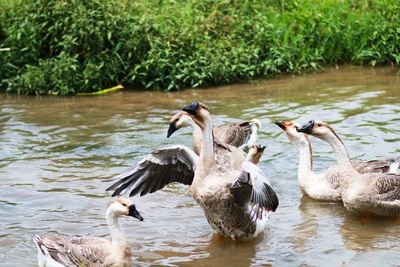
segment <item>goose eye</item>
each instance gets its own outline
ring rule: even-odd
[[[323,125],[320,123],[317,124],[319,128],[320,127]]]
[[[126,207],[126,204],[124,203],[121,204],[125,207]]]

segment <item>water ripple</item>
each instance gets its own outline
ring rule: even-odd
[[[109,185],[101,181],[112,177],[157,148],[178,143],[191,146],[190,130],[179,131],[167,140],[166,135],[170,117],[184,105],[198,99],[210,106],[215,125],[238,120],[257,118],[263,123],[258,140],[268,147],[259,165],[269,178],[280,199],[278,211],[270,217],[269,228],[263,236],[249,242],[237,242],[219,239],[213,235],[201,209],[192,198],[189,187],[173,183],[155,194],[132,198],[145,219],[142,223],[128,218],[121,221],[134,249],[135,262],[140,266],[162,265],[167,266],[259,266],[263,265],[288,266],[308,265],[319,266],[391,265],[398,261],[400,226],[396,220],[376,219],[366,221],[348,214],[340,203],[317,202],[301,195],[297,181],[297,152],[280,129],[272,123],[276,120],[295,120],[302,124],[311,119],[319,119],[329,122],[342,138],[351,157],[363,160],[394,157],[400,152],[400,107],[399,80],[391,68],[374,69],[351,68],[343,70],[328,70],[324,73],[264,81],[248,85],[232,85],[215,88],[188,90],[176,93],[126,91],[99,97],[33,97],[0,95],[0,185],[2,192],[0,200],[0,266],[36,266],[36,250],[32,241],[34,234],[42,232],[58,235],[72,235],[109,236],[104,217],[105,208],[110,199],[110,193],[103,190]],[[337,163],[329,145],[312,137],[315,171],[320,172]]]

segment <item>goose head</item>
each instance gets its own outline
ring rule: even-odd
[[[195,101],[193,103],[184,107],[183,106],[183,111],[185,111],[190,114],[190,115],[195,123],[203,130],[207,127],[205,126],[211,124],[211,118],[210,113],[208,108],[205,104]]]
[[[171,118],[169,127],[167,135],[167,139],[168,138],[176,131],[181,128],[183,128],[191,126],[193,127],[195,123],[194,122],[190,115],[190,114],[185,111],[180,111]]]
[[[328,141],[329,138],[333,136],[340,140],[340,139],[336,134],[332,128],[326,123],[322,121],[316,120],[310,120],[309,122],[304,124],[300,127],[297,127],[297,131],[300,132],[308,134],[326,141]]]
[[[119,197],[121,198],[116,198],[108,204],[106,213],[109,214],[113,215],[118,217],[123,215],[125,216],[129,216],[134,217],[141,221],[143,221],[143,217],[140,215],[132,201],[126,198],[123,198]]]
[[[255,164],[259,164],[258,163],[266,147],[261,145],[257,143],[253,144],[251,148],[250,148],[247,156],[247,160]]]
[[[300,146],[309,145],[309,140],[306,134],[303,133],[296,130],[301,126],[299,124],[293,121],[288,122],[282,121],[278,121],[278,120],[274,123],[278,126],[285,132],[290,142],[295,146]]]

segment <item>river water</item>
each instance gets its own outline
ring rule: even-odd
[[[298,187],[297,178],[298,154],[284,133],[273,122],[277,120],[295,120],[302,124],[313,118],[327,121],[339,134],[347,147],[351,158],[366,160],[390,158],[400,154],[400,79],[393,67],[375,68],[343,67],[339,69],[327,69],[322,73],[280,78],[252,83],[170,93],[160,92],[141,92],[126,90],[102,96],[60,97],[54,96],[36,97],[0,95],[0,266],[37,266],[36,249],[32,239],[36,233],[47,233],[55,235],[80,235],[109,237],[104,217],[105,208],[110,199],[110,193],[103,190],[110,185],[101,181],[119,173],[155,149],[172,144],[183,144],[191,147],[191,135],[189,129],[176,132],[170,139],[166,138],[169,120],[182,106],[198,100],[208,105],[213,116],[214,125],[244,119],[258,118],[263,124],[258,141],[267,147],[259,165],[269,178],[280,199],[280,206],[270,217],[269,226],[265,233],[250,242],[238,242],[214,237],[201,209],[192,199],[189,187],[177,183],[153,194],[132,198],[144,218],[143,223],[131,218],[121,218],[122,224],[133,248],[136,265],[141,266],[300,266],[400,266],[400,219],[358,217],[347,213],[342,204],[315,201],[303,196]],[[312,138],[315,171],[320,172],[335,164],[335,158],[329,146],[318,139]]]

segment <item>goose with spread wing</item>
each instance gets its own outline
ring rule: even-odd
[[[343,142],[332,128],[326,122],[312,120],[298,128],[299,132],[310,134],[315,137],[319,138],[329,143],[335,152],[339,168],[340,186],[340,191],[344,205],[349,212],[359,213],[363,213],[381,216],[389,216],[400,215],[400,176],[392,173],[370,173],[372,172],[361,173],[352,166],[347,150]]]
[[[228,144],[239,148],[247,152],[254,143],[256,142],[258,130],[259,130],[261,126],[261,122],[255,118],[250,121],[246,121],[234,122],[221,125],[213,128],[214,139],[219,141],[219,142]],[[167,139],[176,131],[183,128],[188,127],[192,127],[192,143],[193,149],[196,154],[200,155],[201,139],[202,135],[201,130],[198,125],[194,122],[188,113],[184,111],[180,111],[171,118],[170,122],[170,126],[168,130]]]
[[[341,201],[339,168],[337,165],[329,168],[323,173],[318,174],[313,171],[312,148],[308,136],[304,133],[296,131],[301,126],[293,121],[288,122],[282,121],[275,121],[275,124],[279,126],[286,134],[290,142],[298,149],[299,153],[298,180],[299,186],[302,192],[312,198],[317,200],[328,201]],[[369,161],[351,160],[351,164],[357,171],[362,173],[367,172],[388,172],[390,168],[390,161],[386,160],[373,160]]]
[[[34,241],[37,247],[38,253],[38,262],[39,266],[52,266],[56,267],[69,266],[119,266],[132,267],[132,253],[131,248],[127,239],[119,224],[118,219],[121,216],[132,216],[142,221],[143,219],[130,199],[122,198],[115,198],[108,206],[106,212],[106,221],[111,234],[112,240],[110,241],[106,239],[98,237],[78,237],[56,236],[51,236],[44,234],[39,234],[34,237]]]
[[[262,232],[265,228],[269,213],[275,211],[278,206],[278,198],[267,178],[258,166],[246,158],[245,154],[239,149],[233,146],[219,142],[214,142],[211,124],[211,117],[207,106],[198,102],[195,102],[184,108],[201,130],[202,135],[200,152],[199,157],[191,150],[183,146],[175,146],[155,151],[147,156],[143,160],[112,180],[119,180],[106,190],[116,189],[113,195],[118,195],[128,191],[131,195],[151,193],[162,188],[170,182],[179,182],[190,185],[194,198],[202,208],[208,221],[214,232],[236,239],[250,239]]]

